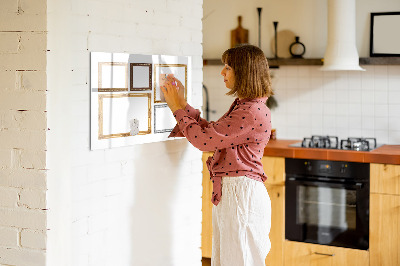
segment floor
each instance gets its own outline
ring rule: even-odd
[[[202,261],[202,266],[211,266],[211,259],[209,258],[204,258],[203,256]]]

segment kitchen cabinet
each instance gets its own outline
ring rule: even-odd
[[[370,266],[400,265],[400,206],[400,165],[380,164],[370,164],[371,174],[370,173],[371,184],[370,207]]]
[[[262,160],[264,170],[268,178],[265,184],[266,187],[271,200],[272,210],[272,216],[270,238],[272,246],[270,251],[266,259],[266,266],[272,266],[283,265],[283,261],[284,225],[284,182],[285,178],[284,171],[285,166],[284,165],[285,161],[283,157],[263,157]],[[210,258],[212,253],[212,205],[211,201],[212,189],[212,184],[210,181],[210,176],[206,165],[206,161],[209,156],[213,156],[211,152],[204,152],[202,157],[203,163],[203,179],[202,210],[202,257]]]
[[[202,250],[202,257],[211,258],[212,252],[212,207],[213,205],[211,201],[212,191],[212,183],[210,180],[210,175],[206,163],[208,157],[214,154],[211,152],[204,152],[202,156],[203,166],[203,177],[202,184],[203,188],[202,197],[202,233],[201,238],[202,246],[201,244]]]
[[[371,193],[389,194],[394,195],[400,195],[400,165],[384,164],[378,164],[370,163],[370,189]]]
[[[266,266],[270,266],[283,265],[283,258],[285,226],[284,217],[285,219],[285,186],[284,188],[285,180],[285,159],[282,157],[270,157],[264,156],[262,159],[263,168],[268,178],[265,183],[271,202],[271,228],[269,236],[271,243],[271,249],[266,258]]]
[[[364,266],[369,265],[369,255],[368,251],[345,248],[330,246],[312,244],[290,241],[285,241],[284,246],[284,265],[287,266],[336,266],[340,265],[347,266]]]

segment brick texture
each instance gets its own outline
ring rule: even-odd
[[[46,102],[47,28],[47,1],[3,0],[0,3],[0,115],[0,261],[0,265],[45,265],[45,244],[47,224],[46,199],[46,137],[47,123]]]

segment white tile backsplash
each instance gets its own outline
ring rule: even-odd
[[[392,144],[400,144],[400,66],[382,65],[364,65],[365,71],[320,71],[318,66],[282,66],[278,69],[272,69],[273,80],[272,84],[278,104],[278,108],[272,110],[272,127],[277,129],[277,137],[281,139],[299,139],[312,135],[337,135],[340,139],[350,137],[376,137],[379,143]],[[220,80],[219,72],[214,75],[207,71],[207,65],[204,69],[204,83],[213,90],[210,94],[219,95],[218,91],[227,92],[220,81],[217,87],[215,80]],[[220,94],[217,100],[211,96],[210,108],[215,110],[217,106],[229,106],[233,99]],[[219,118],[227,108],[223,108],[213,115],[215,119]]]

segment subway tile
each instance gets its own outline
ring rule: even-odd
[[[325,130],[335,128],[336,122],[336,118],[338,118],[334,115],[324,115],[323,126],[323,127]],[[333,134],[328,131],[327,132],[326,134]]]
[[[374,105],[372,104],[363,104],[361,109],[362,115],[363,116],[374,116]]]
[[[348,116],[342,115],[337,115],[336,118],[336,127],[339,129],[347,129],[349,125],[348,120],[349,122]]]
[[[386,65],[375,65],[374,68],[374,76],[375,80],[377,78],[385,78],[385,79],[387,78],[388,70],[388,66]]]
[[[294,89],[299,87],[298,80],[298,78],[296,77],[287,77],[286,80],[286,85],[288,89]]]
[[[335,115],[336,113],[336,107],[335,103],[325,103],[323,107],[323,112],[324,116],[329,115]]]
[[[310,80],[310,86],[312,89],[319,90],[323,87],[324,82],[322,77],[311,77]]]
[[[389,130],[392,131],[400,131],[400,117],[389,117]]]
[[[296,66],[288,66],[287,65],[286,70],[285,76],[288,77],[297,77],[298,75],[298,67]]]
[[[349,91],[347,90],[337,90],[336,93],[336,103],[341,103],[345,104],[344,103],[348,104],[350,102],[349,95]]]
[[[361,93],[362,103],[363,104],[375,103],[374,102],[374,91],[372,90],[365,90],[363,89]]]
[[[349,125],[349,129],[361,129],[362,127],[362,121],[360,116],[350,116],[348,117]]]
[[[349,128],[349,132],[348,136],[351,137],[358,137],[362,136],[362,130],[361,128],[357,128],[351,127]]]
[[[388,90],[395,91],[396,91],[400,90],[400,74],[397,75],[389,76],[388,81]]]
[[[380,144],[384,144],[388,143],[389,139],[389,137],[388,130],[376,129],[375,130],[374,134],[377,141],[378,145]]]
[[[361,73],[359,71],[356,71],[349,73],[348,86],[349,90],[361,90],[361,83],[362,85],[361,78]]]
[[[311,75],[311,71],[310,67],[306,66],[307,67],[299,67],[298,70],[298,77],[305,78],[305,79],[309,79]]]
[[[394,131],[396,130],[390,130],[388,134],[389,135],[388,138],[388,143],[394,144],[398,144],[397,145],[400,143],[400,130]]]
[[[361,134],[360,138],[361,137],[368,138],[373,138],[375,135],[375,133],[373,129],[364,129],[363,127]]]
[[[389,127],[389,118],[387,117],[375,117],[375,120],[374,125],[375,129],[383,130],[387,131]]]
[[[335,88],[331,88],[333,87],[329,85],[325,86],[324,85],[323,96],[323,101],[326,103],[332,103],[336,101],[336,93]]]
[[[323,76],[323,72],[325,72],[320,70],[320,66],[310,66],[310,75],[313,79],[313,77],[318,77],[322,78]]]
[[[365,129],[371,130],[374,129],[375,121],[374,117],[372,116],[362,116],[361,121],[362,119],[362,127],[363,131]]]
[[[335,83],[336,89],[341,90],[347,90],[349,86],[349,80],[347,74],[347,72],[345,72],[340,75],[341,76],[336,77],[336,85]]]
[[[389,113],[389,108],[390,108],[389,106],[391,105],[383,104],[375,104],[374,108],[375,110],[375,116],[378,117],[387,117]],[[400,113],[400,110],[399,111]]]
[[[323,108],[324,104],[320,101],[312,101],[311,104],[311,109],[312,115],[318,114],[322,115],[323,113]]]
[[[298,84],[298,88],[304,88],[309,89],[310,87],[310,81],[309,77],[305,77],[299,76],[298,81],[297,79]]]
[[[369,73],[362,75],[361,84],[362,91],[363,90],[373,90],[374,88],[374,79],[372,75],[368,75]]]
[[[388,102],[388,92],[386,91],[375,91],[374,96],[374,100],[375,104],[384,104]]]
[[[394,76],[400,77],[400,65],[390,65],[392,66],[388,66],[388,75],[389,77]]]
[[[361,103],[362,101],[362,90],[349,90],[348,93],[348,98],[350,103]]]
[[[388,107],[388,116],[391,117],[400,117],[400,104],[389,104]]]
[[[388,91],[388,103],[391,104],[400,104],[400,89],[396,91]]]
[[[353,103],[349,104],[349,115],[356,116],[361,116],[362,112],[362,105],[359,103]]]
[[[336,114],[340,116],[340,115],[343,116],[347,116],[349,113],[349,104],[343,103],[336,103]]]
[[[374,81],[374,90],[377,91],[386,91],[388,88],[388,79],[386,78],[375,78]]]

